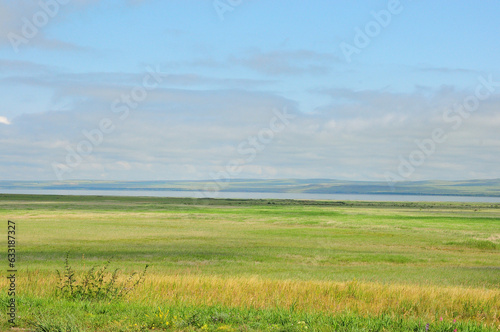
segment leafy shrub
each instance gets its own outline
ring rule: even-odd
[[[60,297],[73,300],[82,300],[99,301],[103,300],[110,301],[121,299],[140,284],[144,280],[148,265],[146,265],[142,273],[133,272],[129,277],[122,281],[118,280],[120,276],[119,269],[115,269],[112,273],[108,268],[110,263],[109,259],[102,267],[92,267],[85,274],[77,275],[70,265],[68,256],[66,254],[64,270],[61,274],[60,270],[56,270],[58,282],[56,293]]]

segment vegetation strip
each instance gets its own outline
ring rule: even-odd
[[[156,329],[183,331],[303,331],[369,331],[494,331],[498,329],[500,308],[499,273],[500,208],[494,204],[430,203],[394,203],[267,200],[203,200],[158,198],[38,196],[1,195],[0,214],[5,220],[12,220],[23,232],[16,235],[19,246],[16,301],[19,327],[40,331],[146,331]],[[61,291],[66,276],[74,274],[74,292]],[[9,327],[4,309],[1,314],[3,328]],[[9,298],[6,291],[0,298],[6,309]],[[142,276],[141,282],[127,283],[128,278]],[[85,280],[92,286],[85,291],[79,287]],[[7,278],[0,282],[2,289],[7,288]],[[122,296],[106,296],[120,293],[120,289],[127,292]],[[146,264],[151,264],[146,273],[142,272]]]

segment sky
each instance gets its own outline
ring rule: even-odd
[[[0,0],[0,180],[203,180],[226,181],[237,179],[323,178],[362,181],[458,180],[500,178],[500,39],[500,1],[443,1],[219,0],[39,0]]]

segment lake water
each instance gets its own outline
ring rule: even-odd
[[[136,190],[12,190],[0,189],[0,193],[13,194],[61,195],[87,195],[110,196],[133,196],[166,197],[181,197],[198,198],[202,197],[219,198],[252,199],[295,199],[318,200],[366,201],[401,201],[415,202],[419,201],[424,202],[471,202],[500,203],[500,197],[451,196],[427,195],[406,195],[364,194],[314,194],[292,193],[267,193],[245,192],[214,192],[209,194],[196,191],[162,191],[148,190],[144,191]]]

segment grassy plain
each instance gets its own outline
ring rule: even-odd
[[[7,231],[7,220],[16,221],[18,280],[18,326],[40,331],[145,331],[161,329],[187,331],[219,330],[240,331],[427,331],[450,331],[496,331],[500,326],[500,204],[450,203],[337,202],[277,200],[232,200],[118,197],[0,195],[0,216]],[[121,301],[73,301],[55,296],[56,269],[61,270],[67,252],[73,268],[79,273],[110,260],[112,268],[120,268],[124,274],[143,270],[146,264],[150,265],[145,282]],[[7,328],[7,317],[2,309],[2,327]],[[9,299],[3,290],[0,298],[5,304]],[[0,284],[4,289],[8,284],[4,277]]]

